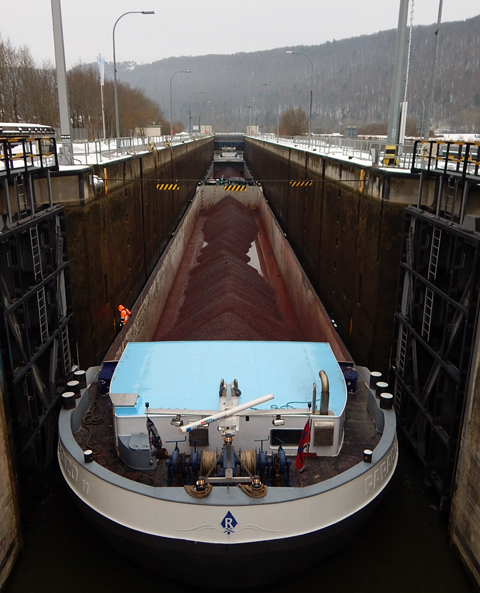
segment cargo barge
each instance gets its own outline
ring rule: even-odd
[[[370,371],[354,364],[289,245],[257,184],[230,193],[232,186],[200,186],[180,226],[101,368],[89,369],[80,393],[66,393],[59,421],[59,463],[67,485],[83,513],[116,550],[148,568],[192,584],[231,588],[269,583],[314,564],[343,547],[370,520],[393,475],[397,462],[396,424],[391,395],[378,393]]]

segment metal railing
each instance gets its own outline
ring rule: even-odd
[[[55,140],[53,137],[23,137],[19,135],[17,137],[4,135],[0,135],[0,175],[5,174],[8,178],[13,173],[17,173],[37,169],[45,170],[58,168]]]
[[[173,136],[173,141],[169,135],[161,136],[130,137],[99,139],[92,142],[86,141],[76,141],[72,143],[73,149],[74,164],[83,164],[87,165],[94,164],[98,165],[111,160],[121,157],[148,151],[157,150],[195,140],[205,136],[206,135],[183,133]]]
[[[448,141],[416,141],[414,145],[414,158],[412,164],[412,172],[426,171],[430,172],[448,174],[456,173],[462,175],[463,177],[467,175],[476,177],[480,176],[480,142]]]
[[[384,166],[383,161],[385,156],[386,144],[386,140],[376,139],[352,139],[339,136],[312,136],[310,139],[306,136],[293,136],[295,137],[281,136],[277,137],[273,134],[260,134],[253,137],[268,141],[283,144],[292,145],[301,149],[316,152],[334,157],[339,157],[369,162],[373,165]],[[389,168],[411,169],[412,165],[414,149],[414,142],[396,145],[396,149],[395,164]]]

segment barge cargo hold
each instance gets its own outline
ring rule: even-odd
[[[397,459],[396,421],[389,394],[377,398],[367,369],[355,366],[284,237],[259,187],[251,186],[233,199],[222,186],[200,187],[159,266],[111,351],[113,358],[100,372],[90,368],[80,397],[66,404],[60,415],[58,456],[65,480],[82,511],[115,549],[149,568],[190,583],[226,588],[269,583],[313,564],[341,548],[366,524],[385,492],[395,470]],[[152,302],[159,308],[155,325],[151,320]],[[159,285],[168,286],[169,297],[160,296]]]

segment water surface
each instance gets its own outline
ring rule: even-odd
[[[438,514],[435,497],[425,491],[420,473],[413,459],[401,450],[399,464],[387,495],[368,526],[346,549],[328,560],[294,574],[291,566],[278,566],[274,557],[264,557],[257,559],[265,565],[265,570],[280,574],[281,580],[275,585],[261,588],[262,593],[284,593],[316,591],[320,593],[473,593],[476,589],[448,541],[446,521]],[[26,547],[7,583],[4,593],[131,593],[141,591],[164,593],[191,593],[193,588],[171,579],[139,567],[115,552],[95,533],[77,509],[60,479],[49,500],[40,506],[36,523],[25,532]],[[204,573],[198,575],[199,588],[208,590],[215,581],[215,567],[206,563]],[[238,571],[248,570],[248,566],[232,566],[232,583]],[[188,556],[183,564],[188,571]]]

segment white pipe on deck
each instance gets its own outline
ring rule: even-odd
[[[196,428],[200,428],[217,420],[231,416],[241,411],[261,404],[274,398],[274,395],[269,394],[245,403],[223,411],[208,417],[195,421],[183,426],[178,427],[179,432],[184,434]]]

